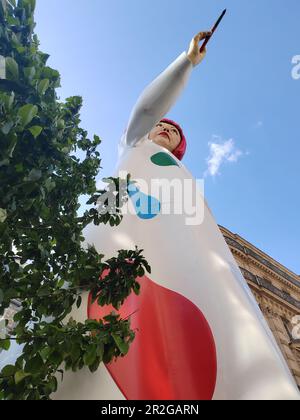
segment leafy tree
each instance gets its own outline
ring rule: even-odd
[[[82,103],[81,97],[72,97],[63,102],[58,101],[56,90],[60,85],[60,74],[47,65],[48,55],[40,52],[38,39],[34,32],[34,18],[35,0],[0,0],[0,54],[5,65],[5,78],[0,79],[0,304],[0,316],[8,307],[12,299],[18,299],[22,304],[22,309],[14,317],[16,324],[11,334],[0,339],[0,349],[8,350],[13,339],[24,346],[22,354],[14,366],[6,366],[0,374],[0,399],[48,399],[57,388],[57,372],[63,373],[63,369],[78,370],[87,365],[93,373],[102,361],[106,363],[127,353],[134,338],[129,319],[122,320],[116,312],[100,321],[87,320],[84,324],[66,320],[74,304],[80,307],[82,289],[91,290],[93,297],[102,305],[112,303],[117,310],[131,292],[139,294],[139,286],[136,279],[150,269],[140,250],[120,251],[117,256],[107,261],[93,248],[84,249],[82,231],[89,223],[118,225],[121,221],[120,209],[126,199],[126,195],[116,194],[116,214],[100,213],[94,208],[85,211],[83,217],[78,217],[79,197],[83,195],[91,196],[88,204],[96,204],[106,191],[97,191],[95,181],[101,162],[97,149],[101,142],[97,135],[90,141],[86,131],[80,128],[80,110]],[[119,186],[120,180],[111,178],[115,185]],[[104,199],[104,207],[109,204]],[[125,182],[128,187],[129,176]]]

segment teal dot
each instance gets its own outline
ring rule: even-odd
[[[141,219],[146,220],[152,219],[160,213],[161,209],[161,202],[154,197],[144,194],[135,184],[131,182],[128,187],[128,192],[131,199],[135,208],[137,216]]]

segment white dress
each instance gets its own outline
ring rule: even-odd
[[[127,129],[120,142],[119,159],[115,176],[119,176],[119,171],[130,173],[133,180],[138,180],[130,196],[131,214],[126,214],[118,227],[89,225],[85,233],[86,242],[95,245],[96,249],[108,258],[116,255],[118,249],[133,249],[138,246],[151,266],[152,272],[141,280],[141,297],[130,296],[121,312],[122,316],[135,313],[132,317],[133,327],[138,328],[135,341],[126,357],[107,367],[103,366],[93,375],[86,369],[75,374],[67,374],[63,383],[56,395],[57,399],[243,399],[299,399],[299,392],[273,336],[210,211],[201,192],[198,191],[196,207],[200,219],[188,218],[186,214],[164,214],[165,208],[174,204],[174,199],[166,200],[161,196],[146,190],[146,185],[152,182],[157,188],[163,180],[189,182],[195,187],[196,181],[183,164],[167,150],[148,139],[148,134],[157,122],[163,118],[173,105],[186,84],[193,68],[184,52],[144,90],[132,112]],[[73,317],[84,321],[88,307],[88,314],[92,319],[103,315],[104,311],[96,305],[89,306],[87,293],[80,311],[74,309]],[[155,205],[149,212],[142,203],[150,194]]]

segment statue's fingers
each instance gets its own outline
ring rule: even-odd
[[[212,35],[212,32],[210,31],[202,31],[200,32],[196,35],[195,40],[198,42]]]

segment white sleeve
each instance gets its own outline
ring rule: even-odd
[[[142,93],[132,111],[127,128],[123,136],[122,140],[123,146],[132,146],[152,130],[152,129],[168,112],[183,90],[193,69],[193,65],[187,57],[186,52],[183,52],[178,58],[149,85],[146,88]]]

